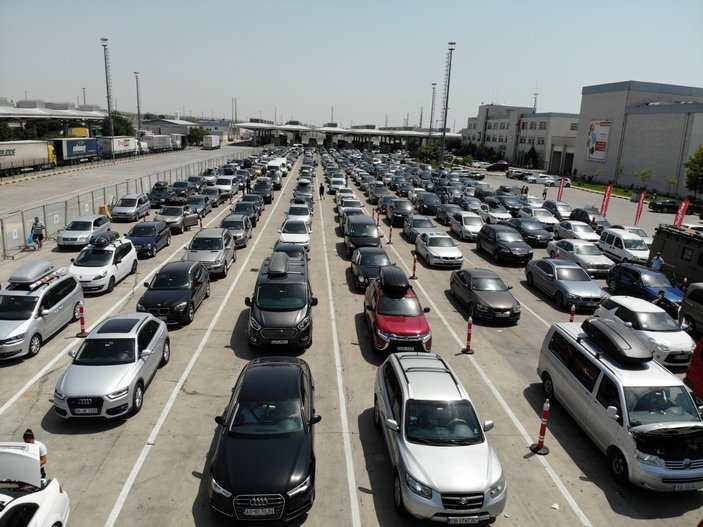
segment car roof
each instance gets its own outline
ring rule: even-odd
[[[146,313],[130,313],[117,315],[110,317],[101,322],[88,336],[88,338],[105,338],[109,336],[116,338],[123,338],[129,335],[134,335],[138,329],[150,316]]]
[[[225,217],[222,221],[228,220],[232,221],[239,220],[243,221],[250,217],[248,215],[240,214],[229,214],[229,215]]]
[[[451,238],[451,237],[448,233],[440,232],[432,232],[428,233],[423,233],[427,235],[427,237],[437,238],[441,237],[446,238]]]
[[[607,233],[611,233],[619,236],[626,239],[641,239],[640,235],[635,234],[624,229],[612,228],[607,228],[603,230],[603,234]]]
[[[607,299],[633,311],[640,312],[646,312],[651,313],[664,311],[662,308],[646,300],[635,297],[623,295],[615,295],[610,297]]]
[[[573,245],[586,246],[586,245],[591,246],[597,246],[596,242],[587,240],[575,239],[565,239],[562,241],[567,241],[573,244]]]
[[[187,260],[182,261],[176,261],[167,263],[160,268],[157,272],[157,274],[163,272],[189,272],[192,267],[201,265],[199,261]]]
[[[134,193],[132,194],[127,194],[121,197],[120,199],[136,199],[144,195],[140,193]]]
[[[574,262],[567,260],[559,259],[545,258],[542,260],[551,264],[555,267],[566,268],[573,268],[582,269],[579,265]],[[541,260],[536,260],[539,261]]]
[[[227,229],[221,228],[204,228],[195,234],[194,238],[209,237],[218,237],[222,236],[223,232],[227,232]]]
[[[470,274],[472,278],[489,277],[494,278],[500,276],[494,271],[489,269],[481,268],[468,268],[460,270],[466,272]]]
[[[245,368],[244,376],[239,394],[239,401],[279,401],[300,398],[300,393],[301,365],[294,362],[282,361],[252,361]]]
[[[392,360],[402,369],[408,390],[409,399],[422,400],[463,400],[468,398],[446,363],[435,354],[395,353]]]
[[[82,216],[75,218],[70,221],[91,221],[91,222],[98,218],[105,216],[101,214],[97,214],[99,215],[88,215]]]

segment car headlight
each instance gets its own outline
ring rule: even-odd
[[[506,483],[504,475],[503,476],[502,472],[500,477],[496,483],[490,486],[488,490],[491,497],[495,498],[500,495],[504,491],[506,487]]]
[[[9,345],[16,344],[20,342],[25,338],[25,334],[23,333],[22,333],[1,341],[1,343],[5,345]]]
[[[485,305],[478,303],[476,303],[475,306],[478,311],[480,311],[484,312],[489,311],[489,307]]]
[[[126,387],[111,393],[107,395],[107,398],[113,400],[124,396],[128,394],[129,390],[129,387]]]
[[[184,301],[174,306],[173,309],[175,312],[180,313],[184,312],[188,305],[188,304],[189,303]]]
[[[310,318],[311,317],[307,316],[298,324],[297,328],[302,331],[303,330],[307,329],[308,326],[309,328],[310,322]]]
[[[520,306],[519,304],[514,307],[513,308],[513,312],[520,312],[521,310],[521,304]]]
[[[406,472],[405,475],[406,483],[411,491],[421,497],[428,499],[432,499],[432,489],[413,478],[410,474]]]
[[[147,311],[145,307],[141,304],[139,302],[136,306],[136,311],[139,312],[145,312]]]
[[[228,491],[218,484],[215,479],[211,475],[211,488],[213,492],[222,496],[226,498],[230,498],[232,495],[232,493]]]
[[[292,489],[287,492],[288,497],[291,498],[296,495],[306,491],[310,487],[312,480],[310,475],[304,481]]]
[[[650,454],[645,453],[637,450],[635,452],[635,458],[639,461],[645,464],[658,467],[662,467],[662,460],[657,456]]]
[[[66,395],[62,393],[55,389],[54,393],[54,397],[59,400],[64,400],[66,397]]]
[[[432,338],[432,334],[430,330],[429,332],[425,333],[427,334],[420,335],[421,340],[424,342],[426,342]]]
[[[390,341],[393,335],[390,333],[385,332],[377,328],[376,331],[377,336],[387,342]]]
[[[250,325],[253,329],[257,331],[261,329],[261,325],[258,323],[254,317],[250,317]]]
[[[360,274],[357,278],[357,281],[363,284],[367,282],[367,278],[365,276],[361,275]]]
[[[568,294],[567,297],[572,300],[574,300],[578,298],[578,295],[570,294]]]
[[[150,249],[152,248],[152,244],[151,243],[147,243],[147,244],[142,245],[142,248],[146,249]]]
[[[93,280],[99,280],[106,277],[108,273],[107,270],[104,270],[93,278]]]
[[[80,236],[76,239],[81,242],[88,241],[89,237],[90,236]]]

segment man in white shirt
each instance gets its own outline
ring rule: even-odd
[[[41,477],[46,479],[46,475],[44,466],[47,461],[47,449],[45,445],[41,442],[36,439],[32,430],[27,428],[23,435],[23,439],[25,443],[36,444],[39,448]]]

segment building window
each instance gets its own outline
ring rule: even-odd
[[[577,131],[578,129],[578,122],[574,122],[570,123],[570,131]]]
[[[684,261],[689,262],[692,260],[693,254],[693,249],[689,247],[684,247],[681,252],[681,259]]]
[[[537,122],[530,122],[529,125],[529,129],[532,130],[536,129]]]
[[[525,144],[526,142],[526,138],[523,136],[522,135],[519,139],[519,143],[521,144]]]
[[[521,129],[526,130],[527,128],[527,122],[522,122],[521,125]]]
[[[535,141],[535,138],[533,137],[529,137],[527,143],[528,141],[528,144],[534,145]]]
[[[538,137],[537,140],[537,144],[539,145],[543,145],[545,144],[545,140],[544,137]]]
[[[492,129],[492,123],[487,123],[487,129]]]
[[[505,129],[505,124],[506,123],[502,122],[500,124],[500,129]]]
[[[539,124],[539,129],[541,130],[545,130],[547,125],[546,121],[540,121]]]

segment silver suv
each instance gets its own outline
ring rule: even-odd
[[[480,422],[469,396],[455,373],[440,355],[428,353],[404,353],[391,354],[377,370],[374,398],[374,421],[377,428],[382,431],[394,471],[393,495],[395,507],[401,513],[407,510],[412,516],[448,523],[474,523],[493,519],[501,514],[506,504],[507,492],[505,479],[500,461],[484,434],[495,426],[492,421]]]
[[[26,356],[33,356],[38,353],[44,341],[62,329],[66,324],[79,318],[79,310],[83,297],[81,287],[77,280],[64,269],[56,270],[50,262],[40,261],[24,265],[11,276],[7,288],[0,292],[0,360]]]

